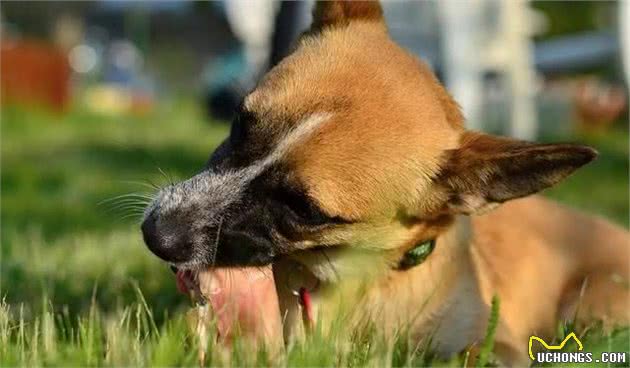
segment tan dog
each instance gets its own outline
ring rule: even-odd
[[[535,144],[466,131],[459,108],[425,65],[389,39],[378,2],[324,2],[316,7],[314,25],[293,53],[272,70],[242,104],[229,137],[212,156],[205,171],[185,182],[163,189],[148,209],[142,228],[147,245],[157,255],[179,268],[178,278],[184,286],[199,281],[196,272],[216,265],[214,271],[203,274],[201,286],[216,312],[229,306],[235,319],[247,314],[245,329],[263,329],[266,337],[283,322],[286,339],[300,334],[315,322],[327,325],[336,320],[354,327],[369,319],[385,333],[405,328],[418,340],[430,338],[436,351],[448,357],[480,341],[486,329],[490,300],[495,293],[502,300],[495,349],[505,364],[527,360],[527,340],[530,335],[552,336],[558,320],[573,315],[577,305],[580,323],[602,319],[611,324],[628,322],[629,238],[627,231],[535,196],[511,201],[482,216],[476,216],[510,200],[526,197],[558,182],[597,156],[592,148],[567,144]],[[273,266],[274,278],[250,277],[240,269],[245,266]],[[259,322],[251,318],[252,298],[273,294],[274,281],[278,296],[260,301]],[[224,302],[232,295],[234,304]]]

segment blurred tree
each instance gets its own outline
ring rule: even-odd
[[[532,1],[532,7],[543,12],[548,19],[548,27],[547,31],[535,37],[536,40],[551,38],[557,36],[580,32],[605,28],[611,28],[616,20],[613,15],[618,6],[617,1],[574,1],[570,2],[564,1]],[[605,17],[605,21],[601,20]]]
[[[52,36],[51,32],[55,24],[56,20],[60,17],[69,15],[78,17],[96,6],[97,2],[88,0],[89,1],[31,1],[26,4],[21,1],[6,1],[0,2],[0,11],[3,15],[4,20],[19,25],[19,32],[26,36],[50,40]]]

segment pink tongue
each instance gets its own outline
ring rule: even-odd
[[[217,319],[217,326],[220,338],[230,340],[237,328],[242,335],[265,339],[268,342],[277,342],[281,338],[282,333],[278,300],[271,266],[261,268],[218,268],[199,273],[199,284],[202,293],[211,305],[213,312]],[[178,276],[178,288],[180,283]]]
[[[188,294],[189,292],[189,287],[187,284],[187,279],[191,279],[192,272],[188,271],[178,271],[176,275],[176,282],[177,288],[180,292],[184,294]]]

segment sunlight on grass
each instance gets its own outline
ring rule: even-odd
[[[4,301],[0,305],[0,366],[26,365],[31,366],[72,364],[90,366],[172,366],[177,365],[192,366],[197,364],[198,340],[192,335],[182,314],[166,321],[159,329],[152,319],[151,311],[139,296],[136,302],[106,314],[101,312],[94,302],[86,312],[77,316],[53,312],[48,300],[44,299],[44,309],[37,315],[25,319],[22,306],[15,310]],[[231,350],[210,341],[206,363],[207,366],[346,366],[350,367],[367,366],[381,367],[398,366],[424,366],[438,361],[426,360],[426,355],[416,350],[401,349],[402,345],[411,345],[405,336],[392,341],[376,338],[372,335],[363,334],[364,339],[360,342],[340,338],[341,334],[326,335],[315,333],[304,341],[295,342],[284,350],[274,353],[248,345],[247,340],[236,339]],[[441,362],[442,366],[461,367],[461,361],[455,359],[447,362]]]

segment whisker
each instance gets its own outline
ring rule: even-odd
[[[144,209],[148,207],[148,205],[144,203],[130,202],[126,202],[128,203],[121,203],[113,204],[109,206],[106,207],[106,209],[112,211],[121,210],[129,208],[135,208]]]
[[[117,217],[117,221],[124,223],[129,222],[137,223],[141,223],[143,218],[140,214],[132,213],[133,214],[128,214],[124,216]]]
[[[328,256],[325,251],[325,249],[321,248],[323,249],[320,249],[321,252],[326,259],[327,263],[328,263],[335,274],[336,278],[339,279],[339,274],[337,270],[332,262]]]
[[[111,209],[109,210],[110,212],[108,213],[115,213],[122,214],[126,213],[130,211],[135,211],[144,213],[146,207],[142,206],[131,206],[127,207],[123,207]]]
[[[124,180],[120,180],[119,182],[124,183],[137,185],[142,186],[148,188],[152,190],[159,190],[160,188],[154,184],[148,181],[147,182],[141,181]]]
[[[147,194],[139,193],[135,192],[133,193],[129,193],[116,196],[109,198],[103,200],[98,203],[99,205],[125,198],[142,198],[147,199],[151,201],[155,199],[155,197]]]
[[[130,192],[132,193],[127,193],[108,198],[108,200],[114,199],[127,197],[134,196],[139,196],[143,197],[154,198],[154,196],[150,194],[141,192]]]
[[[138,204],[147,205],[153,202],[147,199],[139,198],[127,198],[125,199],[120,199],[117,201],[104,204],[102,205],[108,206],[112,206],[122,204]]]
[[[146,181],[158,191],[162,190],[164,188],[161,186],[156,184],[152,181],[150,179],[146,179]]]
[[[137,221],[140,221],[142,219],[138,213],[132,213],[123,216],[118,219],[122,220],[129,219],[129,218],[133,218],[135,217]]]
[[[168,175],[162,168],[158,167],[157,167],[159,171],[166,179],[170,186],[173,186],[174,184],[174,182],[172,176]]]
[[[144,203],[149,203],[152,201],[151,200],[147,198],[135,197],[128,197],[124,198],[119,198],[115,201],[110,201],[102,204],[105,205],[111,205],[119,203],[133,202]]]
[[[146,208],[146,206],[134,205],[126,205],[128,206],[117,207],[119,208],[115,208],[109,209],[112,211],[124,211],[135,210],[143,212]]]
[[[216,256],[220,239],[221,231],[224,218],[224,216],[221,216],[217,229],[217,233],[216,235],[214,244],[212,248],[211,263],[211,267],[213,267],[215,263],[216,259]]]
[[[106,211],[115,211],[124,209],[129,208],[137,208],[146,209],[148,206],[148,204],[144,203],[130,202],[126,202],[128,203],[120,203],[114,204],[105,208]]]

